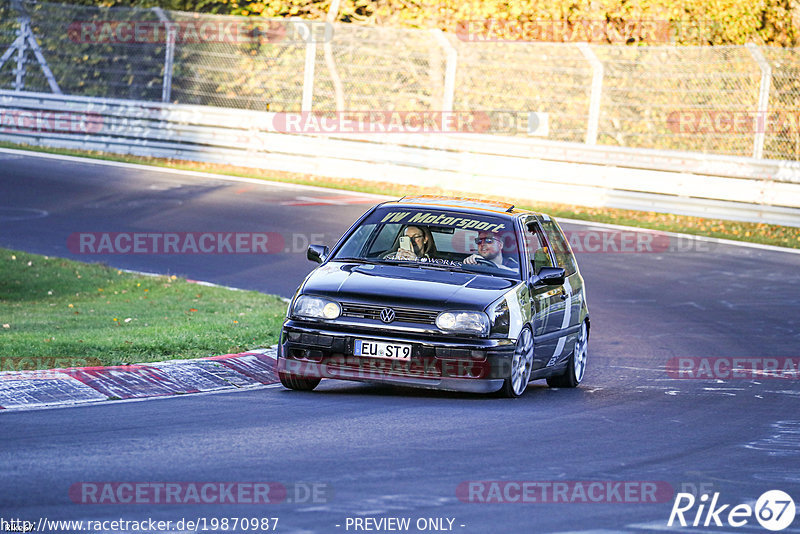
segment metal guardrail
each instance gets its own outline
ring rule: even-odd
[[[300,135],[275,132],[274,113],[220,108],[9,91],[0,91],[0,140],[26,144],[228,164],[267,169],[406,184],[432,185],[471,193],[510,196],[524,200],[676,213],[705,217],[800,226],[800,162],[602,146],[493,135],[463,134],[350,134]]]

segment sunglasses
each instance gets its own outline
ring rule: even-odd
[[[486,243],[490,244],[494,242],[499,242],[499,240],[495,238],[491,237],[485,237],[481,238],[477,238],[474,240],[475,244],[481,245],[480,244]]]

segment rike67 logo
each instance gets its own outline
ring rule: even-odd
[[[747,504],[732,505],[719,503],[720,494],[716,491],[709,502],[709,494],[703,494],[697,499],[691,493],[678,493],[674,502],[667,526],[672,526],[675,521],[682,527],[690,526],[694,527],[725,526],[739,528],[747,525],[754,516],[758,523],[764,528],[771,531],[782,531],[791,525],[795,518],[796,512],[794,500],[786,493],[779,490],[770,490],[762,494],[756,501],[754,506]]]

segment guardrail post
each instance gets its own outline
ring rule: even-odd
[[[577,43],[578,48],[590,64],[593,71],[589,111],[585,143],[593,146],[597,142],[599,119],[602,91],[602,86],[604,74],[604,68],[602,63],[591,48],[588,43]]]
[[[162,85],[162,102],[168,103],[171,99],[175,44],[177,39],[177,24],[171,22],[164,12],[162,8],[158,7],[151,8],[156,14],[159,19],[165,26],[165,35],[166,37],[164,71]]]
[[[441,107],[441,111],[448,112],[453,111],[457,63],[457,52],[444,35],[440,29],[430,29],[431,32],[446,54],[446,66],[444,80],[444,87]]]
[[[18,92],[24,90],[25,66],[25,40],[27,33],[27,28],[28,22],[24,20],[20,20],[19,35],[18,39],[19,45],[17,49],[14,90]]]
[[[314,82],[314,75],[316,55],[316,42],[313,36],[313,32],[310,23],[299,20],[295,20],[294,24],[308,24],[307,30],[308,38],[306,45],[305,55],[304,74],[301,108],[301,112],[308,112],[312,111]]]
[[[332,0],[326,18],[325,38],[323,48],[325,60],[333,86],[336,105],[336,111],[340,113],[344,111],[344,92],[342,82],[337,69],[333,54],[331,42],[334,34],[333,27],[337,20],[340,7],[341,0]],[[330,28],[330,38],[328,33]]]
[[[168,103],[171,99],[172,81],[173,77],[174,57],[175,45],[177,37],[177,26],[173,23],[168,23],[167,25],[165,59],[164,76],[162,90],[162,102]]]
[[[761,74],[757,110],[754,127],[755,134],[753,148],[753,158],[762,159],[765,140],[769,95],[771,83],[771,66],[757,46],[752,43],[747,43],[746,47],[760,68]]]

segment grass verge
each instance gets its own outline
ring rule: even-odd
[[[275,345],[287,305],[278,297],[251,291],[238,291],[195,284],[174,276],[145,276],[128,273],[100,264],[90,264],[4,249],[0,251],[0,371],[62,367],[132,363],[210,356]]]
[[[770,224],[741,222],[680,215],[609,208],[593,208],[551,203],[521,204],[518,206],[544,212],[556,217],[623,225],[724,239],[728,239],[791,248],[800,248],[800,228]],[[0,142],[0,147],[13,148],[42,152],[145,165],[174,169],[195,171],[339,189],[359,192],[381,194],[399,197],[411,194],[440,194],[462,196],[463,192],[456,189],[445,189],[352,179],[340,179],[311,175],[187,161],[168,160],[135,156],[123,156],[97,152],[39,147]],[[482,195],[486,198],[517,203],[513,197]]]

